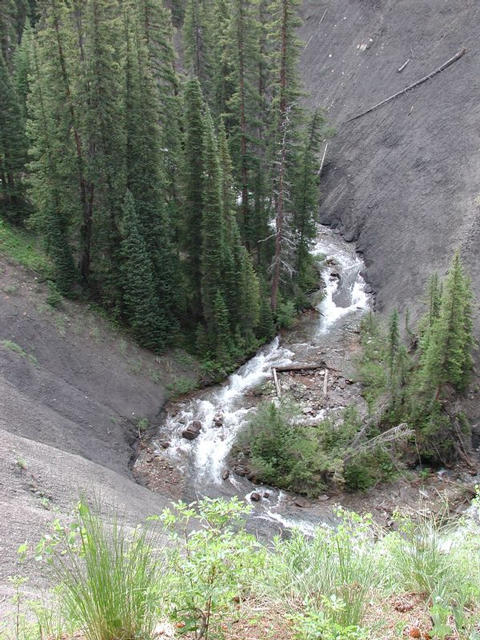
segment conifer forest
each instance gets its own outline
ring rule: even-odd
[[[159,353],[171,345],[181,345],[221,370],[228,368],[274,335],[275,327],[305,305],[305,295],[316,281],[308,246],[314,236],[318,193],[319,145],[326,128],[321,113],[308,113],[302,106],[302,90],[296,67],[299,53],[297,0],[174,0],[168,7],[155,0],[30,0],[4,0],[1,11],[0,196],[7,220],[17,225],[25,225],[41,236],[55,269],[55,285],[63,296],[89,299],[103,306],[111,317],[130,329],[139,344]],[[173,42],[173,28],[182,28],[182,45]]]

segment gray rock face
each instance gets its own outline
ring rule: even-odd
[[[302,7],[304,22],[300,35],[307,44],[302,54],[301,67],[311,106],[324,108],[329,123],[338,133],[329,141],[321,188],[323,196],[320,213],[321,221],[337,228],[363,252],[367,268],[366,277],[376,292],[377,309],[386,313],[397,307],[402,313],[409,307],[412,320],[417,320],[423,310],[423,292],[429,276],[434,270],[443,275],[455,250],[460,247],[476,293],[480,299],[480,262],[477,257],[480,244],[480,73],[480,50],[478,46],[480,4],[475,0],[455,0],[436,2],[429,0],[366,1],[362,0],[307,0]],[[463,47],[468,51],[460,60],[427,82],[354,122],[346,123],[348,119],[388,97],[436,69]],[[477,308],[475,325],[478,336],[480,321]],[[411,62],[401,71],[397,71],[409,57]]]
[[[361,0],[338,0],[334,2],[311,0],[304,3],[302,37],[308,43],[302,55],[301,66],[306,86],[312,95],[310,104],[325,108],[329,122],[338,133],[330,140],[323,175],[321,220],[336,226],[365,253],[367,276],[378,294],[378,306],[380,310],[409,305],[418,311],[420,295],[432,269],[444,271],[455,248],[462,247],[476,290],[480,294],[480,264],[475,259],[475,250],[480,240],[480,115],[478,109],[480,52],[477,47],[480,6],[473,0],[453,0],[437,4],[427,0],[408,0],[369,2]],[[428,82],[353,123],[345,121],[439,67],[464,46],[468,50],[463,58]],[[401,74],[396,71],[408,57],[410,61]],[[371,47],[361,47],[372,38]]]

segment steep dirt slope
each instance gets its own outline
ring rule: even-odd
[[[166,396],[166,386],[180,377],[194,378],[196,365],[185,354],[177,353],[158,358],[140,349],[96,314],[79,304],[64,302],[60,308],[52,309],[47,303],[48,288],[30,273],[0,255],[0,513],[2,517],[2,533],[0,537],[0,600],[7,576],[16,573],[16,550],[21,541],[38,539],[56,509],[60,514],[68,512],[82,492],[101,497],[104,502],[117,505],[132,522],[137,522],[146,514],[159,511],[165,503],[164,499],[135,484],[129,468],[139,418],[148,418],[153,425]],[[32,574],[41,582],[39,567],[33,567]]]
[[[301,35],[306,44],[302,55],[301,66],[307,88],[311,93],[310,105],[323,107],[337,134],[329,143],[324,173],[321,221],[336,226],[364,252],[370,281],[377,293],[377,309],[387,311],[396,306],[403,311],[408,305],[416,318],[421,307],[421,295],[429,274],[434,270],[443,273],[455,249],[461,247],[476,293],[480,299],[480,263],[477,259],[480,237],[480,5],[477,0],[306,0],[302,10],[304,20]],[[468,50],[465,56],[433,79],[372,113],[348,124],[346,120],[410,84],[438,67],[463,47]],[[408,58],[409,62],[402,72],[397,71]],[[477,312],[476,328],[480,328]]]

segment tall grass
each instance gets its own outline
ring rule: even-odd
[[[267,580],[271,595],[280,596],[293,602],[301,600],[311,609],[318,611],[326,609],[335,622],[343,626],[360,625],[365,612],[367,600],[374,584],[378,584],[379,579],[373,559],[371,534],[369,521],[345,512],[340,512],[341,522],[337,528],[318,527],[312,540],[298,532],[294,533],[291,539],[286,541],[277,540],[274,554],[269,565]]]
[[[64,615],[83,632],[87,640],[134,640],[151,637],[156,618],[160,597],[159,583],[162,572],[162,565],[155,552],[153,535],[145,528],[137,529],[130,533],[118,521],[116,517],[111,525],[107,525],[94,513],[88,505],[83,502],[78,507],[78,536],[66,536],[63,544],[53,554],[53,566],[61,583],[60,600]]]

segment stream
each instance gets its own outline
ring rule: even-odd
[[[253,493],[257,494],[248,526],[261,535],[270,535],[295,526],[309,534],[319,522],[327,522],[332,519],[331,509],[320,503],[309,505],[308,510],[296,505],[294,497],[277,489],[257,485],[231,471],[228,466],[229,453],[250,412],[254,410],[258,403],[251,391],[271,378],[271,367],[293,363],[316,363],[322,354],[342,359],[342,342],[347,331],[358,325],[360,318],[372,305],[362,273],[365,265],[353,246],[347,243],[330,228],[319,226],[317,240],[311,251],[322,266],[323,296],[316,306],[317,313],[308,314],[283,338],[277,337],[228,378],[223,384],[205,389],[194,397],[173,404],[159,430],[159,437],[170,442],[168,449],[163,450],[158,442],[154,441],[157,451],[170,458],[181,471],[185,479],[184,499],[192,500],[204,497],[228,497],[236,495],[249,501]],[[201,424],[200,434],[194,440],[187,440],[181,433],[196,421]],[[330,411],[341,408],[337,406],[321,409],[318,414],[319,421]]]

